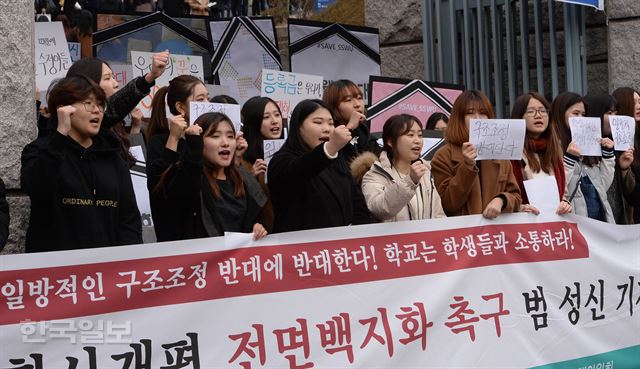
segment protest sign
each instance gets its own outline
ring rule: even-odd
[[[36,87],[42,91],[47,91],[50,84],[54,79],[64,78],[72,63],[69,49],[61,22],[35,22],[35,65]]]
[[[520,160],[522,156],[526,131],[526,122],[522,119],[471,119],[469,129],[469,141],[476,147],[477,153],[477,160]]]
[[[196,119],[203,114],[213,112],[218,112],[227,115],[231,120],[237,133],[240,132],[242,127],[241,116],[240,110],[241,110],[240,105],[234,104],[227,104],[203,102],[192,102],[190,104],[189,124],[193,125]]]
[[[359,86],[367,102],[369,75],[381,75],[380,64],[379,35],[378,29],[374,28],[312,21],[290,18],[288,22],[289,32],[289,46],[290,68],[292,72],[316,75],[324,77],[324,87],[334,81],[344,79],[351,80]]]
[[[369,80],[370,92],[369,106],[367,113],[371,132],[382,132],[382,128],[387,119],[394,115],[403,114],[415,115],[421,122],[424,128],[429,117],[433,114],[439,112],[449,115],[454,101],[463,91],[463,86],[404,79],[371,76]]]
[[[286,141],[286,139],[274,139],[270,140],[264,140],[263,142],[264,162],[268,165],[270,161],[273,157],[282,147]],[[267,172],[265,172],[265,184],[268,180],[267,176]]]
[[[262,69],[282,70],[280,55],[275,36],[275,27],[272,18],[248,17],[235,17],[230,20],[215,20],[207,23],[213,55],[211,61],[213,78],[216,83],[230,88],[231,94],[242,104],[251,97],[260,95],[260,85],[262,78]]]
[[[537,208],[541,212],[550,213],[554,214],[559,205],[560,201],[558,192],[552,190],[557,188],[557,182],[554,175],[550,175],[523,181],[523,182],[529,203]]]
[[[307,99],[322,99],[323,87],[323,78],[319,76],[262,69],[261,94],[262,97],[268,97],[277,102],[283,117],[288,118],[295,107],[300,101]]]
[[[571,133],[571,141],[575,143],[578,147],[582,156],[602,156],[601,145],[602,136],[601,129],[601,122],[600,118],[580,117],[570,117],[569,122]]]
[[[191,75],[196,77],[204,82],[202,56],[186,55],[180,55],[174,54],[170,56],[164,72],[160,77],[156,79],[155,84],[150,93],[137,106],[143,113],[143,117],[150,117],[151,111],[151,105],[154,95],[161,87],[169,85],[169,81],[180,75]],[[152,69],[152,59],[153,53],[145,52],[131,51],[132,69],[132,78],[144,76]]]
[[[609,115],[609,119],[614,145],[615,151],[624,151],[634,146],[634,139],[636,123],[633,117],[617,115]]]
[[[615,363],[615,368],[637,368],[640,364],[638,284],[640,226],[616,226],[577,216],[510,214],[491,220],[476,216],[315,230],[274,235],[230,250],[223,237],[143,245],[47,253],[0,256],[0,364],[6,368],[24,364],[40,368],[67,368],[72,361],[82,368],[126,367],[126,362],[149,368],[295,367],[336,368],[352,367],[505,368],[580,368]]]

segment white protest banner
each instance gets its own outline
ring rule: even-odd
[[[35,61],[36,87],[42,91],[46,91],[53,80],[60,78],[64,78],[72,63],[70,56],[69,49],[61,22],[35,22]]]
[[[332,82],[342,79],[349,79],[358,85],[362,91],[365,101],[368,101],[368,84],[370,75],[381,75],[380,63],[379,31],[375,28],[355,26],[333,23],[328,23],[289,18],[288,22],[289,37],[290,71],[295,72],[323,76],[325,87]]]
[[[529,203],[534,206],[541,212],[554,214],[560,202],[558,191],[552,191],[557,188],[557,182],[554,175],[537,178],[523,181],[523,182]]]
[[[636,122],[633,117],[618,115],[609,115],[609,120],[614,143],[614,149],[617,151],[625,151],[634,146],[634,139]]]
[[[299,102],[306,99],[322,99],[323,89],[323,78],[319,76],[262,69],[261,94],[262,97],[268,97],[277,102],[283,116],[289,118],[292,111]]]
[[[192,75],[204,81],[202,56],[194,55],[186,55],[172,54],[163,74],[155,81],[155,85],[148,96],[143,99],[137,106],[143,113],[143,117],[150,117],[151,109],[151,104],[156,91],[164,86],[168,86],[170,80],[180,75]],[[153,53],[147,52],[131,51],[132,71],[132,78],[143,76],[151,70]]]
[[[78,42],[68,42],[69,52],[70,57],[72,62],[74,62],[80,59],[81,57],[80,43]]]
[[[576,143],[582,156],[602,156],[601,145],[601,140],[602,136],[601,129],[601,122],[600,118],[582,117],[570,117],[569,122],[571,133],[571,141]]]
[[[522,119],[471,119],[469,129],[469,140],[476,148],[478,156],[476,160],[521,160],[523,151],[526,128],[526,122]]]
[[[490,220],[474,216],[315,230],[272,235],[239,248],[227,249],[223,237],[111,248],[0,256],[0,363],[3,367],[68,368],[71,361],[79,368],[120,368],[134,362],[140,368],[373,368],[593,368],[605,365],[616,368],[640,368],[640,291],[639,287],[640,225],[616,226],[577,216],[509,214]]]
[[[241,110],[240,105],[234,104],[226,104],[203,102],[192,102],[190,104],[189,124],[193,125],[196,119],[203,114],[213,112],[223,113],[229,117],[234,125],[236,132],[240,132],[242,126],[240,110]]]

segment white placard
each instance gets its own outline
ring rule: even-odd
[[[151,90],[150,94],[143,99],[137,106],[142,112],[144,117],[150,117],[152,101],[156,91],[164,86],[168,86],[169,82],[174,78],[180,75],[192,75],[204,81],[203,66],[202,56],[194,55],[184,55],[174,54],[170,56],[169,61],[163,74],[155,80],[155,85]],[[136,51],[131,51],[132,73],[132,78],[143,76],[151,70],[153,53]]]
[[[614,147],[616,151],[625,151],[634,146],[634,139],[636,122],[633,117],[617,115],[609,115],[609,119],[614,143]]]
[[[286,72],[274,70],[262,69],[261,94],[262,97],[268,97],[277,102],[284,117],[289,117],[295,106],[301,101],[307,99],[322,99],[323,89],[323,78],[319,76],[297,73]]]
[[[223,113],[229,117],[234,125],[236,132],[240,132],[242,125],[240,112],[241,108],[240,105],[203,102],[190,102],[189,124],[193,125],[197,118],[205,113],[216,112]]]
[[[526,130],[526,124],[524,119],[471,119],[469,129],[469,140],[476,148],[478,155],[476,160],[520,160],[522,155]]]
[[[553,175],[523,181],[526,193],[530,204],[536,207],[540,212],[551,213],[555,213],[560,201],[557,189],[557,182],[554,175]]]
[[[46,91],[53,80],[65,77],[68,70],[72,63],[69,51],[69,47],[67,43],[61,22],[35,22],[35,62],[36,86],[42,91]]]
[[[263,140],[264,161],[268,165],[270,161],[273,157],[282,147],[286,141],[286,139],[274,139],[270,140]],[[267,176],[267,172],[265,172],[265,184],[268,181]]]
[[[575,142],[579,149],[582,156],[602,156],[601,145],[602,134],[601,131],[601,122],[600,118],[584,117],[570,117],[569,122],[571,133],[571,138],[572,142]]]

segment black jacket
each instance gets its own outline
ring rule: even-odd
[[[242,168],[238,168],[243,177],[243,181],[247,198],[247,209],[244,222],[235,229],[224,229],[219,218],[224,216],[224,209],[216,203],[206,177],[203,173],[203,137],[199,135],[187,135],[186,139],[180,140],[177,153],[165,148],[168,133],[161,133],[151,137],[148,150],[147,175],[151,208],[157,240],[166,241],[221,236],[227,231],[251,232],[260,212],[266,201],[266,196],[255,179]],[[168,170],[162,182],[158,187],[162,174]]]
[[[9,233],[9,226],[10,218],[9,207],[6,198],[6,191],[4,182],[0,178],[0,251],[3,249],[7,241]]]
[[[365,152],[372,152],[378,156],[382,151],[382,149],[377,143],[375,138],[371,136],[367,123],[368,122],[360,123],[357,128],[351,131],[352,137],[353,137],[352,141],[343,147],[340,151],[341,155],[343,156],[347,163],[351,163],[355,157]]]
[[[271,158],[268,168],[268,184],[275,212],[274,233],[281,232],[369,223],[370,217],[362,192],[355,182],[342,155],[335,159],[331,159],[326,156],[323,145],[319,145],[311,151],[301,155],[294,153],[285,146]]]
[[[31,198],[31,216],[26,238],[26,252],[33,252],[66,250],[142,243],[141,232],[141,221],[129,172],[128,166],[119,155],[117,139],[102,129],[93,139],[93,145],[86,149],[70,138],[55,131],[50,135],[36,140],[25,147],[22,153],[21,187]]]

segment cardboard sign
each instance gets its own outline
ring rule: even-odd
[[[42,91],[46,91],[53,80],[66,77],[65,76],[72,63],[69,48],[61,22],[35,22],[35,52],[36,86]]]
[[[478,156],[476,160],[521,160],[524,146],[526,130],[526,124],[524,119],[471,119],[469,129],[469,140],[476,148]]]
[[[323,87],[323,78],[319,76],[270,70],[264,69],[262,72],[261,97],[268,97],[277,102],[283,116],[288,118],[295,107],[301,101],[307,99],[322,99]]]

